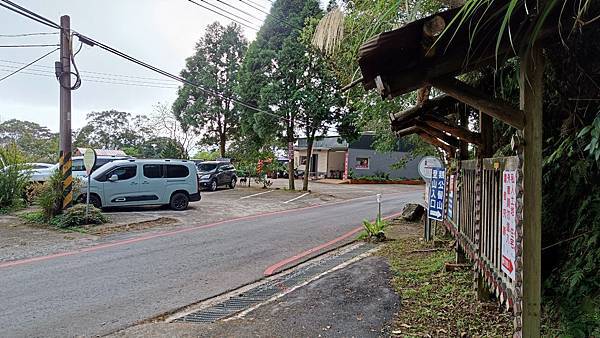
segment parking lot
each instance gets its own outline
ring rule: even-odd
[[[186,211],[173,211],[166,207],[149,207],[108,209],[104,211],[111,223],[91,228],[84,232],[64,232],[54,229],[25,223],[16,216],[0,216],[0,261],[19,259],[68,250],[74,250],[116,240],[131,238],[144,233],[166,231],[180,227],[208,224],[233,219],[292,209],[309,207],[338,202],[355,198],[371,196],[381,193],[385,204],[385,194],[409,193],[423,190],[423,186],[385,185],[353,185],[310,182],[310,192],[287,190],[287,179],[274,180],[270,189],[264,189],[253,182],[251,187],[239,185],[234,189],[221,188],[214,192],[202,191],[202,201],[191,203]],[[301,181],[296,181],[297,190],[301,185]]]

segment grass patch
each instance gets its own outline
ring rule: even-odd
[[[486,304],[485,306],[477,301],[473,287],[473,275],[471,271],[459,272],[444,272],[444,263],[453,261],[454,255],[450,249],[431,252],[412,252],[416,250],[428,248],[426,244],[420,243],[414,236],[387,243],[379,253],[389,260],[394,276],[392,282],[394,288],[400,294],[402,301],[401,309],[394,322],[394,334],[404,337],[420,337],[424,336],[453,337],[468,336],[503,337],[512,336],[512,315],[508,312],[500,310],[499,306]]]

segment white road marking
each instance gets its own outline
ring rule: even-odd
[[[261,195],[272,192],[274,190],[269,190],[267,191],[258,193],[242,197],[239,199],[245,199],[256,196]]]
[[[286,204],[301,198],[309,194],[310,193],[305,193],[301,195],[287,201],[283,202],[283,204]]]

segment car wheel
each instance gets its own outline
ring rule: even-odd
[[[209,190],[212,191],[216,191],[218,186],[216,180],[213,179],[210,183]]]
[[[172,195],[170,202],[170,208],[177,211],[182,211],[186,209],[187,209],[189,202],[189,197],[184,193],[179,192]]]
[[[93,194],[91,194],[90,197],[90,204],[96,208],[100,209],[101,207],[102,209],[102,204],[100,199],[97,195]],[[86,198],[86,194],[82,194],[78,199],[78,202],[84,204],[87,202]]]
[[[230,182],[229,184],[229,188],[232,189],[234,189],[236,185],[237,181],[237,178],[235,177],[233,177]]]

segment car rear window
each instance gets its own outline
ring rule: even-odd
[[[161,178],[162,176],[161,169],[161,165],[157,164],[147,164],[143,165],[143,173],[145,177],[150,178]]]
[[[187,177],[189,174],[189,170],[186,166],[180,165],[166,165],[167,169],[166,171],[167,173],[167,178],[180,178]]]
[[[74,159],[72,162],[72,171],[85,171],[84,162],[83,164],[83,159]]]

